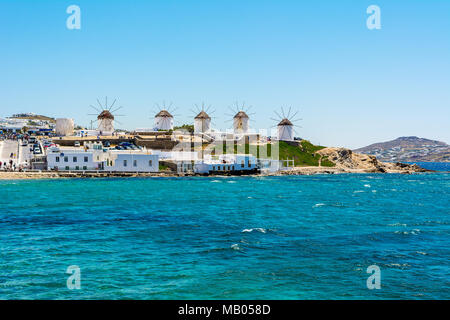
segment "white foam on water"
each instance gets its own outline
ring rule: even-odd
[[[232,244],[231,247],[231,249],[239,251],[240,250],[242,249],[239,247],[239,244]]]
[[[429,255],[425,252],[419,251],[416,251],[417,254],[424,255]]]
[[[322,207],[320,206],[324,206],[327,204],[322,203],[318,203],[314,205],[313,208]]]
[[[393,264],[388,264],[388,266],[393,267],[398,267],[402,268],[406,267],[410,267],[410,265],[405,263],[406,264],[391,263]]]
[[[266,233],[267,232],[266,229],[262,228],[249,228],[251,229],[246,229],[242,230],[242,233],[249,233],[255,231],[263,233]]]
[[[372,190],[372,193],[376,193],[378,191],[376,190]]]
[[[362,193],[365,191],[361,190],[357,190],[352,193]]]
[[[365,184],[364,187],[369,188],[372,186],[369,184]]]
[[[406,227],[407,225],[408,224],[400,223],[396,222],[398,223],[388,224],[388,226],[401,226]]]
[[[408,232],[409,231],[395,231],[394,233],[398,234],[409,235],[407,234],[415,235],[419,234],[421,232],[420,229],[414,229]]]

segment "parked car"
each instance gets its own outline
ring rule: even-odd
[[[75,141],[74,146],[76,147],[80,147],[80,142],[79,141]]]
[[[111,145],[109,141],[106,141],[103,143],[104,147],[110,147]]]

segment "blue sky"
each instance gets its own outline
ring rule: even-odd
[[[0,0],[0,116],[4,117],[16,112],[32,112],[58,117],[73,117],[78,124],[87,125],[92,118],[89,105],[106,96],[124,106],[120,120],[125,128],[152,127],[155,103],[173,102],[179,124],[192,122],[194,104],[211,104],[216,111],[213,115],[215,127],[224,129],[230,126],[229,107],[238,101],[252,107],[252,128],[269,128],[275,124],[270,118],[283,106],[298,110],[301,118],[297,135],[323,145],[357,147],[406,135],[414,135],[450,142],[450,1],[377,1],[237,1],[233,0],[221,1],[93,1],[24,1]],[[376,3],[381,9],[382,30],[368,30],[366,26],[366,7]],[[73,3],[81,7],[81,30],[67,30],[66,25],[66,8]]]

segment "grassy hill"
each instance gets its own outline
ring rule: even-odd
[[[279,160],[290,160],[294,159],[294,166],[320,166],[333,167],[336,165],[326,157],[322,157],[316,152],[326,147],[314,145],[305,139],[300,142],[290,142],[280,141],[273,144],[269,144],[257,146],[248,144],[242,145],[234,145],[234,153],[240,153],[251,154],[258,158],[265,159],[271,159],[276,157],[275,152],[272,156],[272,148],[279,148]],[[226,147],[224,144],[222,152],[225,154],[227,153]],[[214,154],[213,150],[212,154]]]
[[[313,145],[313,144],[306,140],[300,142],[299,146],[292,145],[289,143],[282,141],[279,142],[279,158],[283,160],[286,159],[294,159],[294,166],[319,166],[319,163],[321,166],[332,167],[336,165],[325,157],[322,157],[318,154],[315,153],[320,150],[326,147]]]

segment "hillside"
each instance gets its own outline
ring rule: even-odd
[[[254,144],[250,149],[249,143],[245,144],[245,154],[251,154],[258,158],[266,159],[279,158],[281,160],[294,160],[294,166],[298,167],[305,166],[312,166],[335,167],[334,163],[328,160],[328,157],[319,154],[316,152],[326,147],[314,145],[306,140],[300,142],[296,141],[289,142],[283,141],[276,142],[278,143],[274,145],[268,144],[255,146]],[[234,153],[241,153],[244,149],[242,144],[238,149],[238,145],[234,145]],[[272,150],[277,147],[279,148],[279,154],[278,158],[275,154],[272,155]],[[222,152],[226,154],[227,152],[225,144],[224,143]],[[213,150],[211,154],[215,154]]]
[[[272,153],[273,148],[279,144],[279,160],[294,160],[294,166],[299,174],[324,173],[352,172],[383,173],[387,172],[396,173],[402,173],[423,172],[427,171],[415,165],[404,164],[400,163],[385,163],[377,160],[375,156],[356,153],[349,149],[324,147],[315,145],[306,140],[288,142],[284,141],[276,142],[276,145],[266,144],[256,146],[247,144],[245,146],[245,152],[243,144],[239,148],[235,144],[234,153],[241,153],[252,154],[261,159],[278,157]],[[225,145],[222,152],[226,153]]]
[[[30,115],[25,114],[21,115],[15,115],[11,118],[19,119],[36,120],[47,121],[51,122],[55,122],[55,119],[53,118],[42,115]]]
[[[400,137],[394,140],[372,144],[368,146],[354,150],[356,152],[376,156],[380,161],[397,162],[425,162],[429,161],[436,162],[445,162],[450,161],[450,146],[444,142],[411,136],[407,137]]]

